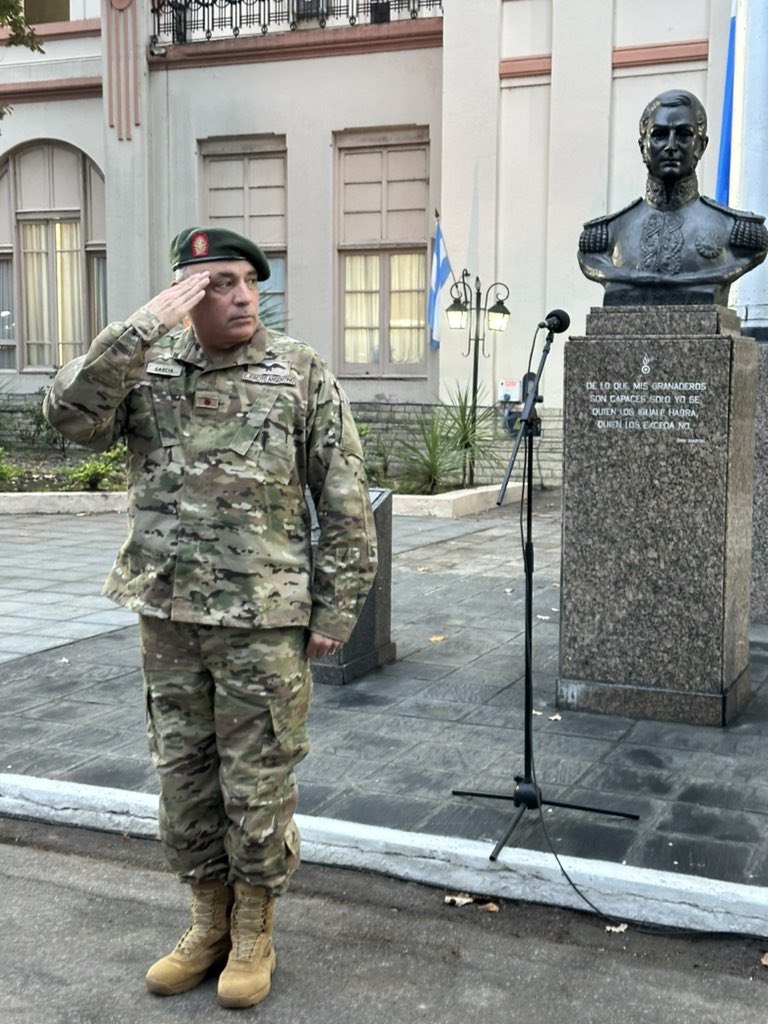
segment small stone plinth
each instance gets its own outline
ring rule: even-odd
[[[345,685],[376,668],[393,662],[396,658],[396,645],[391,639],[391,601],[392,519],[392,492],[387,489],[369,489],[376,528],[378,563],[375,579],[354,629],[347,643],[336,653],[312,662],[313,682],[334,685]]]
[[[587,319],[587,337],[570,339],[565,345],[565,405],[560,675],[557,694],[558,706],[643,718],[720,726],[738,715],[751,691],[748,652],[757,353],[756,342],[740,336],[740,319],[730,310],[716,306],[594,308]]]

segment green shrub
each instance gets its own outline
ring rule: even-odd
[[[43,400],[50,387],[44,386],[37,392],[37,400],[26,409],[27,419],[27,427],[19,432],[20,440],[30,445],[53,449],[61,459],[65,460],[72,445],[71,441],[49,424],[43,413]]]
[[[125,486],[127,447],[121,442],[105,452],[95,454],[78,465],[66,470],[67,488],[73,490],[119,490]]]
[[[482,404],[485,397],[481,388],[477,396],[473,430],[471,396],[469,387],[458,387],[448,393],[449,401],[441,404],[446,420],[445,428],[447,434],[458,451],[462,452],[462,462],[461,485],[463,489],[469,486],[469,474],[470,464],[474,465],[476,475],[479,468],[493,461],[489,455],[493,433],[493,427],[497,412],[495,407]]]
[[[414,441],[399,439],[395,445],[395,456],[400,465],[396,477],[399,485],[398,489],[406,493],[431,494],[457,486],[462,477],[463,452],[456,447],[455,439],[447,430],[445,411],[437,406],[429,414],[420,416],[416,423],[416,437]]]
[[[494,419],[497,414],[495,407],[481,405],[482,396],[478,395],[473,425],[472,404],[468,388],[458,388],[449,394],[449,403],[441,402],[428,413],[422,415],[415,422],[414,440],[399,439],[394,445],[393,456],[399,467],[396,476],[399,490],[411,493],[432,494],[458,487],[465,488],[469,486],[469,471],[472,464],[477,469],[493,459],[490,455]]]
[[[18,473],[18,469],[11,463],[7,461],[7,454],[4,448],[0,447],[0,483],[5,483],[13,479]]]

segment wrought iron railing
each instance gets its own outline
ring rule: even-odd
[[[321,27],[377,23],[416,18],[424,14],[434,16],[442,14],[442,0],[150,0],[153,25],[152,46],[226,38],[311,27]]]

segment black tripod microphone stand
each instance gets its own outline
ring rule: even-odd
[[[540,380],[553,340],[554,330],[566,330],[570,319],[564,314],[566,319],[563,325],[552,326],[552,320],[548,319],[545,325],[550,327],[537,371],[534,378],[527,375],[528,386],[514,446],[497,500],[497,505],[502,505],[506,491],[522,441],[526,440],[526,531],[524,541],[525,601],[524,747],[523,776],[515,776],[516,787],[512,794],[501,794],[458,789],[451,790],[454,795],[471,796],[512,801],[517,809],[511,821],[490,855],[490,860],[494,862],[528,809],[537,809],[543,805],[555,806],[637,820],[639,815],[543,798],[533,772],[533,693],[532,672],[533,588],[534,554],[532,529],[533,439],[540,434],[540,421],[534,405],[541,399],[538,393]]]

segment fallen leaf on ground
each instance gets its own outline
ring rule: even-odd
[[[434,635],[429,638],[431,643],[438,643],[443,641],[447,638],[443,635]]]
[[[473,903],[474,901],[472,896],[466,893],[456,893],[454,894],[447,894],[444,899],[445,904],[460,907]]]
[[[605,931],[613,933],[625,933],[628,929],[628,923],[622,923],[615,926],[607,925]]]
[[[459,893],[447,894],[444,898],[445,904],[458,907],[474,904],[482,911],[493,913],[499,912],[499,905],[485,897],[479,896],[475,896],[462,892]]]

